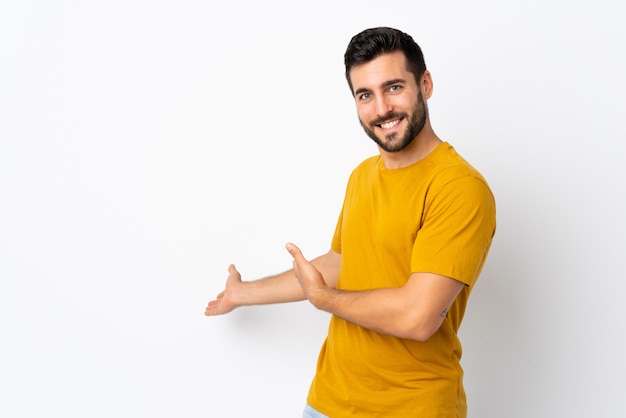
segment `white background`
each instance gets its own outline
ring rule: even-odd
[[[299,417],[329,318],[305,303],[240,309],[225,317],[204,318],[204,305],[222,289],[228,263],[235,263],[247,280],[288,269],[291,263],[283,243],[294,240],[310,258],[327,250],[350,170],[377,149],[361,130],[343,74],[343,53],[351,36],[370,26],[395,26],[413,35],[423,48],[436,88],[429,103],[433,128],[487,177],[498,200],[498,229],[489,258],[472,297],[461,333],[471,418],[585,417],[620,416],[626,391],[626,309],[624,299],[626,139],[625,26],[616,1],[456,1],[244,2],[170,1],[29,1],[3,1],[0,17],[0,417]]]

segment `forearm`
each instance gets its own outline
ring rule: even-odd
[[[242,282],[240,286],[233,291],[232,297],[234,302],[239,306],[268,304],[301,301],[306,299],[304,292],[296,277],[293,268],[280,274],[249,282]],[[340,255],[331,250],[329,252],[314,259],[312,263],[322,274],[327,286],[334,289],[336,286],[340,262]]]
[[[423,341],[428,339],[439,327],[443,318],[432,315],[416,306],[410,306],[402,289],[391,288],[361,291],[345,291],[327,288],[319,290],[317,296],[310,295],[309,299],[318,308],[353,323],[368,329],[384,334]]]
[[[302,301],[305,297],[301,287],[298,282],[292,269],[277,275],[253,281],[246,282],[242,282],[238,288],[233,290],[231,297],[234,303],[238,306],[245,306],[256,305]]]
[[[437,331],[446,316],[448,309],[465,285],[458,281],[447,277],[429,273],[414,273],[403,287],[397,288],[388,288],[360,291],[342,291],[321,286],[311,287],[307,298],[317,307],[353,323],[378,332],[402,338],[408,338],[420,341],[425,341]]]

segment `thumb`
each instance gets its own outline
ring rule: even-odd
[[[296,262],[303,261],[304,261],[304,257],[301,251],[295,244],[291,243],[287,243],[286,246],[287,251],[290,253]]]
[[[230,264],[228,268],[229,275],[229,279],[230,277],[234,277],[238,280],[241,280],[241,276],[234,264]]]

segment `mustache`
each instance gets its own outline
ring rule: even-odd
[[[406,118],[408,114],[404,113],[390,112],[389,113],[381,117],[370,122],[370,126],[380,125],[388,121],[395,119],[399,119]]]

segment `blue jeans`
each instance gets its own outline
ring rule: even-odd
[[[304,409],[302,417],[305,418],[330,418],[325,415],[324,415],[317,411],[309,405],[307,403]]]

